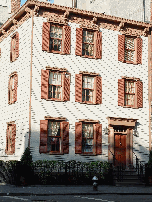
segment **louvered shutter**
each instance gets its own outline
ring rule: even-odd
[[[11,82],[9,77],[8,88],[8,104],[11,104],[10,97],[10,84],[11,86],[10,82]]]
[[[125,90],[125,84],[124,79],[118,79],[118,106],[124,106],[124,102]]]
[[[49,77],[49,70],[41,70],[41,99],[48,99],[48,89],[49,83],[48,85]]]
[[[19,56],[19,34],[20,33],[16,32],[15,41],[16,39],[16,46],[15,48],[16,58],[20,57]]]
[[[43,22],[42,35],[42,50],[45,51],[49,51],[49,47],[50,35],[50,23],[48,22]]]
[[[14,75],[13,78],[14,76],[14,84],[13,97],[13,102],[16,102],[17,100],[17,93],[18,79],[18,75]]]
[[[39,153],[46,153],[47,151],[47,141],[48,127],[48,120],[40,120],[40,140]]]
[[[69,152],[69,122],[62,122],[61,125],[62,125],[61,129],[63,130],[63,141],[62,139],[63,147],[62,145],[63,149],[63,153],[66,154],[70,153]]]
[[[76,122],[75,125],[75,154],[81,154],[82,152],[82,123],[80,122]]]
[[[62,38],[63,42],[63,53],[66,54],[70,54],[71,46],[71,27],[69,26],[63,26],[63,40]]]
[[[82,45],[83,33],[83,29],[81,28],[76,28],[76,47],[75,54],[79,56],[82,56]]]
[[[9,129],[9,125],[7,125],[6,136],[6,145],[5,152],[7,155],[8,151],[8,137]]]
[[[12,124],[12,143],[11,152],[12,154],[15,153],[15,144],[16,130],[16,124]]]
[[[13,39],[11,38],[10,51],[10,61],[12,62],[13,57],[12,56],[13,52],[12,54],[12,50],[13,46],[12,45]]]
[[[141,81],[137,81],[136,83],[137,93],[137,107],[139,108],[143,108],[143,83]]]
[[[125,35],[118,35],[118,61],[124,62],[125,48]]]
[[[75,77],[75,101],[78,102],[82,102],[82,74],[76,74]]]
[[[134,64],[142,64],[142,38],[136,38],[135,41],[135,57]]]
[[[95,92],[96,90],[96,104],[101,104],[102,102],[102,78],[100,76],[96,76],[95,79],[95,81],[96,85],[95,83],[96,88]]]
[[[70,75],[66,74],[66,76],[64,73],[63,78],[64,82],[63,83],[63,101],[70,101]]]
[[[96,133],[95,131],[96,135],[96,154],[98,155],[102,154],[102,124],[95,124],[96,128]]]
[[[95,58],[97,59],[101,59],[102,57],[102,32],[96,31],[94,34],[94,43],[95,49],[94,47],[95,51]]]

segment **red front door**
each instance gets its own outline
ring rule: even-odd
[[[114,142],[115,146],[115,165],[120,165],[124,164],[122,165],[126,166],[126,136],[125,134],[121,134],[117,133],[116,135],[115,133],[115,144]]]

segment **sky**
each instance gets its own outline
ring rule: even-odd
[[[21,0],[21,6],[27,1],[25,0]],[[54,0],[48,0],[50,3],[54,3]]]

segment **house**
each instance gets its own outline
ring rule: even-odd
[[[134,164],[136,156],[144,163],[148,161],[149,150],[151,149],[151,78],[152,71],[151,56],[151,24],[107,15],[79,9],[33,0],[29,0],[13,15],[3,25],[0,30],[0,48],[1,52],[0,61],[1,91],[0,104],[1,102],[0,111],[1,115],[0,122],[1,131],[0,136],[0,156],[2,160],[20,160],[25,149],[28,145],[32,152],[33,160],[61,160],[66,161],[70,160],[83,161],[106,161],[113,162],[113,155],[117,164],[122,163],[127,166]]]

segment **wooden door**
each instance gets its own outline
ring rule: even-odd
[[[115,141],[114,145],[115,149],[114,148],[115,152],[115,163],[116,167],[118,165],[122,165],[126,166],[126,134],[122,134],[119,133],[115,134]]]

